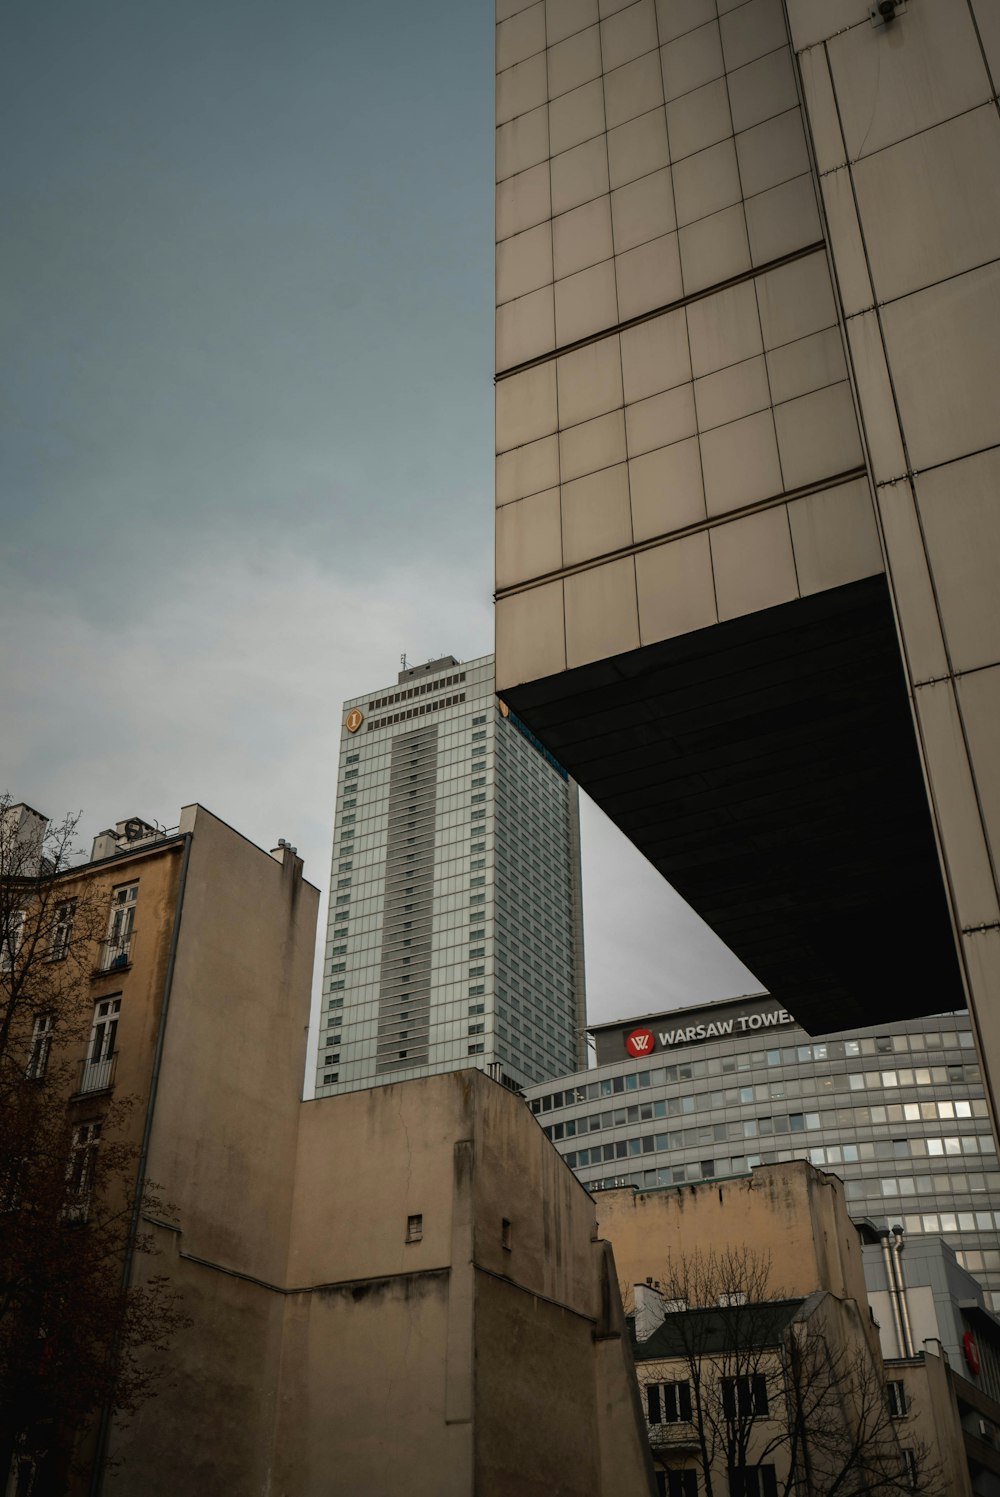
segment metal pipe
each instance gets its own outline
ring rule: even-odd
[[[907,1293],[903,1269],[902,1254],[904,1243],[904,1236],[902,1227],[893,1228],[895,1255],[895,1264],[897,1272],[897,1290],[899,1298],[900,1311],[907,1345],[906,1356],[914,1356],[912,1331],[908,1308]]]
[[[893,1262],[891,1250],[889,1244],[889,1231],[884,1231],[880,1236],[887,1279],[887,1286],[898,1350],[899,1355],[904,1355],[904,1340],[902,1324],[897,1300],[895,1276],[893,1270]]]

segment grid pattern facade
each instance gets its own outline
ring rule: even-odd
[[[968,1016],[963,1012],[908,1021],[888,1033],[869,1028],[815,1040],[793,1022],[660,1051],[643,1060],[628,1059],[622,1041],[622,1059],[564,1079],[561,1089],[533,1086],[526,1098],[547,1135],[587,1188],[662,1188],[746,1173],[752,1166],[803,1158],[842,1177],[850,1211],[885,1226],[900,1222],[908,1233],[941,1236],[955,1248],[961,1263],[981,1281],[994,1308],[1000,1308],[1000,1172]],[[711,1022],[723,1004],[685,1013],[686,1023]]]
[[[496,701],[492,656],[460,665],[448,659],[425,674],[345,703],[342,734],[316,1084],[317,1097],[472,1065],[490,1069],[510,1085],[523,1086],[561,1075],[582,1061],[585,1023],[577,791],[559,765]]]

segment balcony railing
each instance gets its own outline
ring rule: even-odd
[[[113,1085],[117,1056],[117,1052],[101,1060],[84,1059],[80,1064],[80,1075],[78,1089],[78,1094],[91,1093],[108,1089]]]
[[[654,1450],[671,1449],[678,1451],[695,1448],[699,1446],[699,1436],[694,1424],[689,1421],[674,1421],[656,1424],[647,1424],[650,1443]]]
[[[134,930],[127,934],[111,936],[102,943],[96,970],[102,973],[127,967],[131,961],[131,947],[135,934]]]

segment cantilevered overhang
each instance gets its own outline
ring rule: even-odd
[[[814,1034],[965,1006],[885,578],[877,576],[503,691],[505,699],[602,808],[774,995]]]

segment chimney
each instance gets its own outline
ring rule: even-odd
[[[3,821],[3,839],[7,849],[8,874],[17,877],[37,877],[41,871],[43,848],[48,819],[24,803],[16,803],[5,808],[2,813]]]

